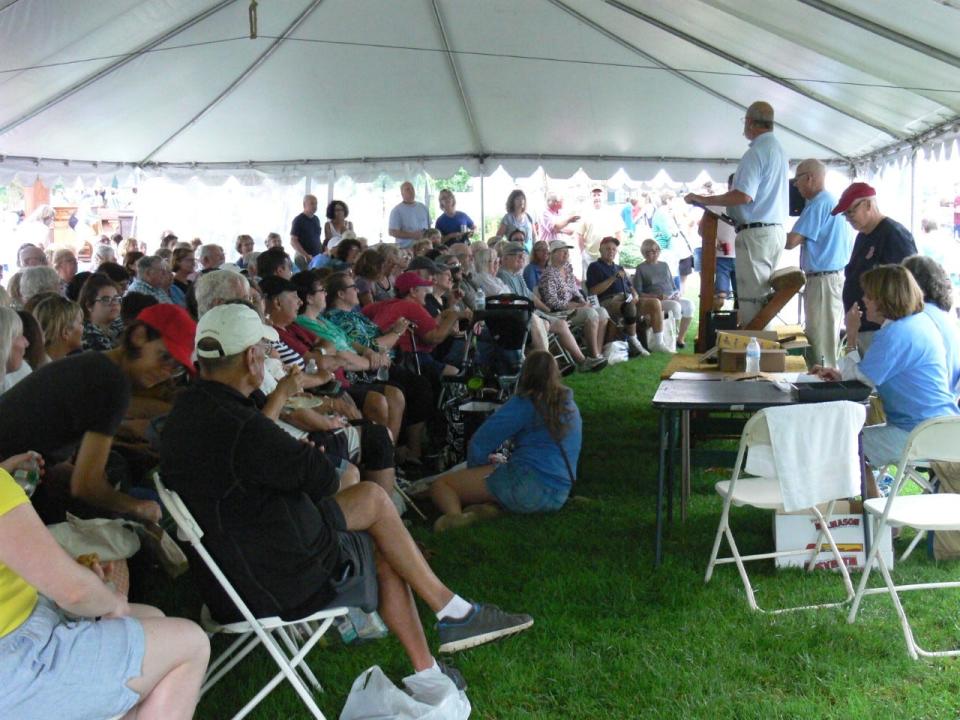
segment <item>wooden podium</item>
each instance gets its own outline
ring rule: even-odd
[[[774,272],[770,279],[770,283],[774,290],[774,293],[760,311],[744,328],[748,330],[762,330],[776,315],[799,291],[805,283],[805,276],[799,267],[787,267]]]

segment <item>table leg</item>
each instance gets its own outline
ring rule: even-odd
[[[659,567],[662,561],[663,510],[663,506],[667,460],[669,443],[668,419],[669,411],[661,410],[659,416],[658,436],[659,443],[658,483],[657,487],[655,551],[654,566]]]
[[[863,505],[862,510],[862,524],[864,540],[864,557],[868,557],[870,552],[871,538],[871,526],[865,504],[867,497],[867,466],[863,451],[863,436],[862,429],[858,436],[858,452],[860,464],[861,478],[861,496]]]
[[[691,419],[689,410],[682,410],[680,419],[681,427],[680,433],[681,435],[681,507],[680,512],[681,518],[681,522],[685,523],[687,519],[688,507],[691,491],[691,482],[690,423]]]
[[[668,451],[667,478],[667,516],[669,524],[673,524],[673,506],[675,487],[674,479],[675,477],[675,464],[674,464],[676,440],[679,428],[679,422],[677,414],[671,410],[667,414],[668,423],[667,427]]]

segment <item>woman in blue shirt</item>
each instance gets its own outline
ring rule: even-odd
[[[856,379],[875,387],[883,403],[887,424],[865,427],[863,435],[864,456],[876,469],[899,461],[910,432],[923,421],[937,417],[960,414],[948,377],[945,343],[936,324],[924,310],[923,294],[910,272],[901,265],[881,265],[861,275],[867,320],[881,325],[863,359],[855,349],[845,357],[840,370],[815,367],[814,371],[826,380]],[[848,327],[847,347],[851,346],[851,333],[856,336],[856,327]]]
[[[466,469],[450,473],[437,479],[431,487],[432,500],[443,514],[433,526],[437,532],[470,524],[496,511],[499,505],[511,512],[526,513],[557,511],[564,505],[570,491],[581,447],[582,431],[580,415],[569,389],[564,386],[555,360],[547,351],[535,351],[526,358],[515,395],[480,426],[470,442]],[[513,448],[506,462],[497,462],[491,456],[509,439]],[[464,503],[476,506],[464,511]]]

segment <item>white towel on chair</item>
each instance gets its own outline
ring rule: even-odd
[[[834,499],[858,495],[860,491],[860,463],[858,449],[858,436],[865,419],[864,405],[846,401],[767,408],[764,412],[771,440],[767,456],[762,445],[748,452],[747,471],[756,474],[769,475],[760,471],[769,457],[779,481],[785,511],[791,512],[808,508]]]

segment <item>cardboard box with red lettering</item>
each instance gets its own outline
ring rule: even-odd
[[[853,503],[838,501],[829,524],[830,531],[849,570],[861,570],[866,562],[863,534],[863,519],[859,502]],[[814,516],[802,513],[774,513],[774,526],[776,550],[812,549],[818,534],[818,522]],[[817,568],[836,568],[836,561],[828,543],[824,539],[816,560]],[[893,569],[894,561],[892,549],[891,531],[889,527],[880,540],[882,555],[889,569]],[[801,567],[809,556],[795,555],[775,559],[776,567]],[[820,505],[821,513],[827,508]]]

